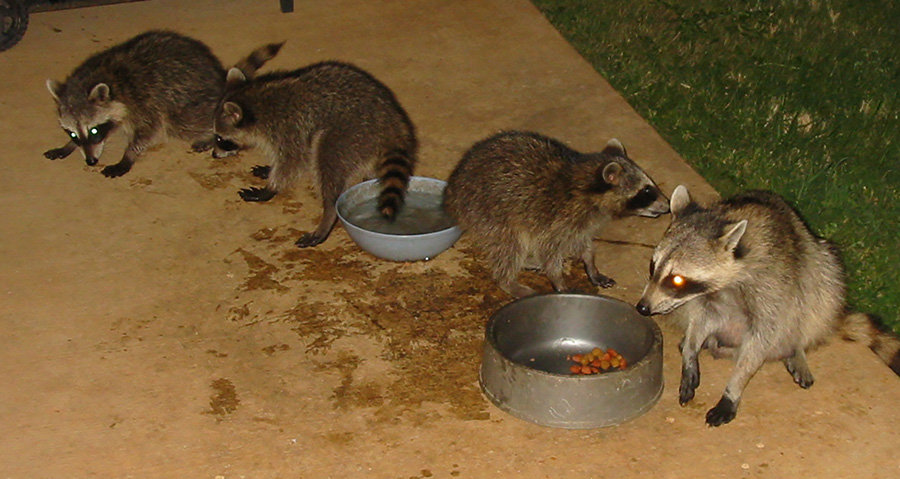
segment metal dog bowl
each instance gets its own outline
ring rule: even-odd
[[[652,408],[663,391],[662,362],[662,334],[654,321],[638,314],[632,305],[609,297],[578,294],[547,294],[527,297],[508,304],[495,313],[486,326],[483,358],[480,373],[482,391],[498,407],[516,417],[539,425],[575,429],[594,428],[615,425],[638,417]],[[627,360],[628,368],[591,375],[576,375],[568,370],[574,363],[566,357],[589,352],[596,347],[604,349],[613,348]]]
[[[462,231],[442,208],[443,191],[446,186],[446,181],[423,177],[411,177],[404,204],[394,221],[388,221],[379,214],[376,204],[380,188],[378,180],[368,180],[346,190],[338,199],[336,204],[338,217],[351,238],[364,250],[380,258],[395,261],[408,261],[429,260],[449,248],[458,240]]]

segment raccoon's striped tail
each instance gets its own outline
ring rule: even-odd
[[[236,63],[234,67],[238,69],[244,74],[246,78],[252,78],[257,70],[276,55],[284,44],[285,42],[269,44],[254,50],[250,55]]]
[[[378,169],[378,175],[381,186],[381,191],[378,198],[378,211],[386,218],[393,221],[404,202],[405,196],[410,177],[413,170],[413,161],[408,152],[401,149],[396,149],[391,151],[385,156]]]
[[[873,315],[862,313],[853,313],[846,316],[839,330],[843,338],[847,340],[864,343],[884,361],[896,374],[900,376],[900,338],[885,327],[882,321]]]

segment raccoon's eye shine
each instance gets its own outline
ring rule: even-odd
[[[711,289],[711,285],[704,282],[690,279],[676,274],[667,276],[661,283],[661,287],[669,291],[675,298],[683,298],[692,296],[696,296],[708,293]]]
[[[217,147],[224,151],[234,151],[239,149],[239,145],[216,134],[215,141]]]
[[[108,122],[92,127],[88,131],[88,137],[86,140],[87,143],[93,144],[97,144],[102,142],[114,127],[113,122],[109,121]]]
[[[75,132],[67,130],[65,130],[67,134],[68,134],[72,141],[75,145],[82,146],[82,142],[81,140]]]

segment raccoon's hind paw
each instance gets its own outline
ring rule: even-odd
[[[804,361],[801,363],[793,358],[783,360],[787,370],[791,375],[795,383],[804,389],[810,388],[814,383],[814,378],[807,365]]]
[[[301,248],[313,247],[318,245],[322,243],[326,238],[325,236],[321,236],[314,233],[304,233],[295,243],[295,245]]]
[[[265,165],[259,165],[252,167],[251,171],[252,175],[258,178],[263,179],[268,179],[271,171],[271,166]]]
[[[109,178],[114,178],[122,176],[130,171],[132,165],[129,163],[125,163],[121,162],[116,164],[107,166],[102,169],[101,172],[103,175]]]
[[[264,188],[251,187],[242,189],[239,192],[240,197],[245,201],[250,202],[264,202],[269,200],[275,196],[277,192]]]
[[[597,274],[596,276],[590,276],[589,278],[591,282],[595,285],[605,289],[610,288],[616,285],[616,281],[611,278],[601,274]]]
[[[737,409],[737,404],[728,398],[723,396],[717,404],[717,405],[708,411],[706,415],[706,421],[709,426],[716,427],[728,423],[733,420],[736,415]]]
[[[521,298],[529,296],[536,294],[536,293],[533,289],[529,287],[516,282],[510,282],[512,283],[499,284],[500,288],[507,293],[512,296],[516,298]]]
[[[47,159],[54,160],[61,159],[67,157],[72,151],[64,148],[55,148],[47,151],[43,154]]]

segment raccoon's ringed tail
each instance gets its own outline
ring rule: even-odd
[[[248,77],[252,77],[256,71],[264,65],[268,61],[275,57],[285,42],[269,44],[255,50],[247,57],[235,64],[234,68],[238,69]]]
[[[870,314],[862,313],[853,313],[846,316],[840,327],[840,332],[843,338],[847,340],[864,343],[874,352],[898,375],[900,375],[900,338],[885,329],[880,320]]]
[[[412,162],[407,151],[397,149],[388,153],[378,168],[378,176],[382,187],[378,200],[378,210],[386,218],[393,220],[404,202],[404,198],[412,171]]]

